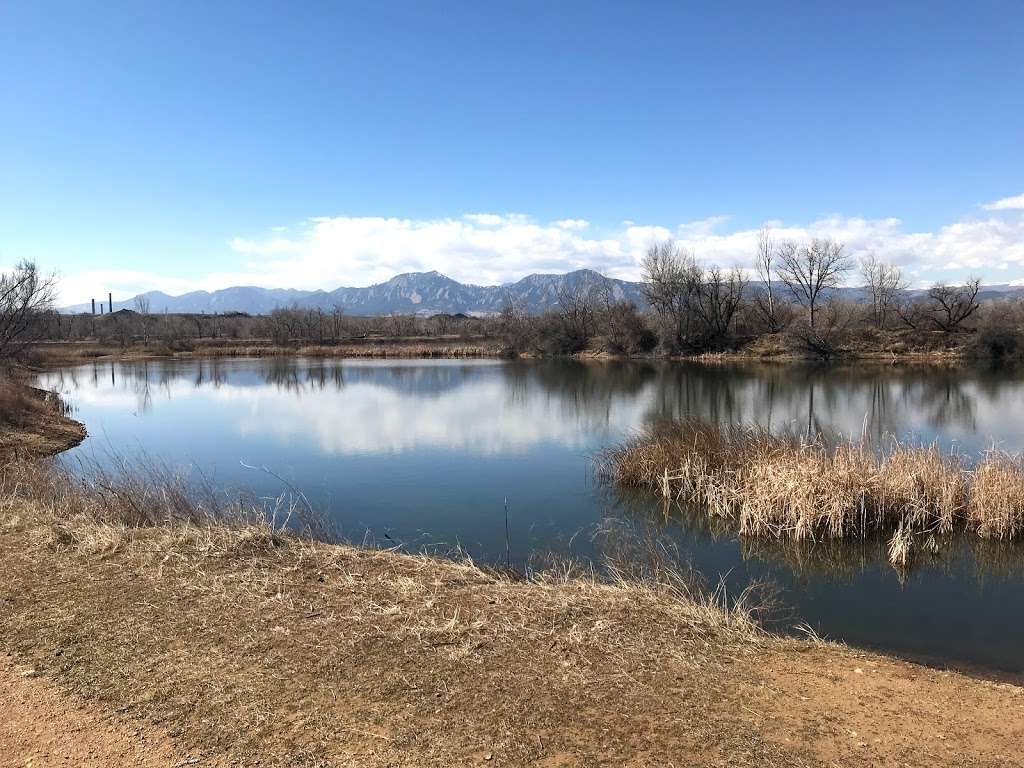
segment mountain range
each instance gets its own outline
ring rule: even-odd
[[[604,277],[599,272],[583,269],[563,274],[533,274],[511,284],[484,286],[460,283],[435,271],[400,274],[383,283],[364,287],[343,287],[330,291],[318,290],[272,289],[250,286],[231,287],[211,292],[199,291],[173,296],[157,291],[145,293],[126,301],[114,302],[114,310],[137,308],[139,298],[146,300],[151,313],[215,313],[242,312],[255,315],[285,307],[316,308],[328,311],[340,306],[349,315],[417,314],[431,315],[440,313],[486,315],[499,313],[510,298],[531,313],[539,313],[556,306],[560,293],[594,285],[607,285],[616,300],[629,300],[644,305],[641,284]],[[63,312],[86,312],[91,309],[89,303],[66,307]]]
[[[126,301],[114,303],[114,310],[138,308],[138,298],[145,299],[151,313],[218,313],[241,312],[253,315],[265,314],[282,307],[317,308],[328,312],[339,306],[349,315],[362,315],[462,313],[476,315],[490,315],[500,312],[510,299],[533,315],[558,306],[559,295],[595,285],[607,286],[615,300],[629,300],[642,308],[646,306],[641,283],[608,278],[593,270],[582,269],[564,274],[532,274],[514,283],[486,286],[461,283],[435,271],[400,274],[385,282],[367,287],[343,287],[330,291],[319,290],[273,289],[250,286],[231,287],[211,292],[199,291],[173,296],[157,291],[145,293]],[[986,299],[1024,296],[1024,288],[1005,284],[984,286],[978,298]],[[842,288],[837,292],[845,298],[864,300],[864,290],[860,288]],[[64,308],[63,312],[86,312],[91,309],[89,303]]]

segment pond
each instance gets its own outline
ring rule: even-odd
[[[245,488],[270,498],[300,490],[348,540],[439,551],[460,547],[477,561],[500,563],[509,558],[518,568],[548,556],[598,560],[610,552],[644,552],[628,541],[668,541],[711,585],[722,581],[733,595],[753,581],[771,582],[784,608],[775,621],[805,623],[821,635],[908,656],[1018,673],[1024,672],[1024,560],[1016,547],[982,547],[976,540],[953,540],[906,575],[888,566],[882,542],[794,549],[746,541],[683,510],[666,508],[648,493],[617,493],[594,480],[593,457],[602,449],[635,433],[652,420],[672,416],[851,435],[933,442],[971,454],[993,447],[1024,451],[1024,375],[1017,371],[869,365],[729,364],[547,361],[337,361],[275,358],[85,364],[41,373],[38,385],[62,392],[90,432],[85,442],[62,457],[69,465],[143,455],[197,474],[219,489]]]

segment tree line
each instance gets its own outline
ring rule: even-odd
[[[280,308],[260,317],[243,314],[164,314],[152,312],[145,297],[137,298],[134,309],[99,315],[55,312],[56,280],[41,273],[33,262],[24,262],[0,277],[0,360],[15,358],[35,341],[95,341],[106,345],[161,344],[175,351],[200,340],[269,341],[275,345],[304,344],[328,345],[365,337],[399,338],[448,336],[499,339],[510,354],[571,354],[590,349],[618,355],[693,354],[737,349],[761,337],[776,338],[793,350],[829,358],[852,338],[871,344],[870,334],[952,337],[970,330],[974,349],[992,356],[1012,356],[1024,350],[1020,338],[1024,309],[1021,301],[981,302],[979,278],[954,285],[939,282],[924,292],[912,292],[902,269],[871,254],[856,262],[842,243],[826,237],[799,242],[775,239],[767,229],[759,234],[751,270],[701,265],[693,253],[671,240],[653,243],[642,258],[644,308],[617,296],[612,281],[598,277],[560,292],[552,309],[535,315],[510,296],[497,316],[433,315],[350,316],[343,308]],[[861,289],[857,300],[845,299],[840,287],[855,281]]]

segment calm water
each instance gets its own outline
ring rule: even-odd
[[[459,545],[479,561],[505,560],[505,499],[508,503],[511,557],[519,565],[545,554],[591,558],[622,548],[637,535],[671,542],[711,583],[723,579],[733,593],[755,579],[773,582],[792,622],[804,621],[821,634],[892,652],[1024,672],[1024,551],[981,547],[975,540],[954,541],[902,579],[884,560],[884,544],[793,550],[741,542],[728,530],[713,530],[699,517],[665,509],[649,494],[618,494],[594,482],[592,455],[660,417],[687,415],[705,419],[878,436],[890,434],[978,451],[994,445],[1024,451],[1024,374],[1011,371],[964,371],[856,365],[848,367],[484,361],[397,361],[234,360],[230,361],[168,361],[74,366],[41,375],[41,385],[64,393],[90,431],[89,439],[65,456],[105,461],[111,452],[134,455],[144,452],[175,466],[199,468],[219,488],[246,488],[271,497],[288,492],[288,486],[256,467],[265,467],[305,493],[349,539],[403,544],[410,549]]]

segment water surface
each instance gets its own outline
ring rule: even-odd
[[[583,363],[571,361],[342,361],[267,359],[86,364],[42,374],[39,385],[63,392],[89,430],[87,441],[64,457],[76,467],[78,457],[105,462],[111,454],[152,456],[173,466],[192,467],[218,488],[247,488],[271,498],[298,487],[350,539],[417,548],[460,546],[479,561],[526,563],[543,555],[597,558],[626,546],[627,535],[669,541],[712,583],[722,578],[734,594],[753,580],[775,583],[789,622],[804,621],[820,634],[897,653],[1024,672],[1024,560],[1015,548],[984,547],[973,539],[954,540],[908,574],[898,574],[885,562],[883,542],[798,549],[741,541],[732,533],[642,493],[616,493],[594,481],[593,454],[665,416],[689,416],[725,423],[757,423],[775,429],[809,430],[933,442],[973,454],[993,446],[1024,451],[1024,375],[1016,371],[881,366],[715,365],[668,363]]]

